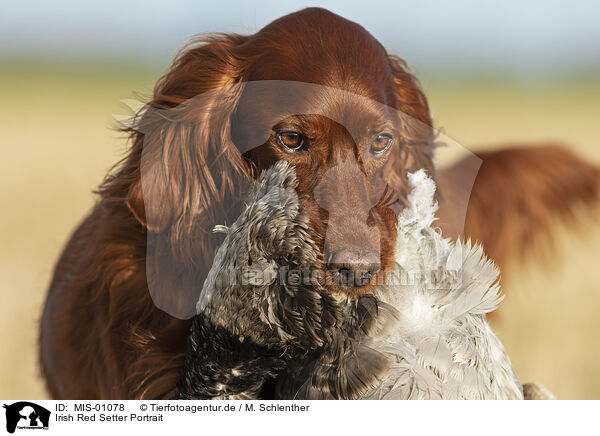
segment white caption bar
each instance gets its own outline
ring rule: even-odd
[[[595,401],[502,402],[498,401],[478,402],[439,401],[435,402],[384,401],[320,401],[302,402],[298,401],[47,401],[4,400],[2,425],[17,435],[32,434],[31,430],[44,430],[43,435],[85,435],[130,434],[137,431],[139,435],[194,434],[239,434],[244,436],[273,434],[314,436],[324,434],[348,435],[359,434],[370,436],[382,431],[391,431],[399,435],[413,435],[432,434],[446,436],[472,434],[498,435],[552,432],[552,434],[590,434],[597,430],[597,414],[599,403]]]

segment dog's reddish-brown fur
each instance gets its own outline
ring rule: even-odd
[[[397,205],[401,205],[407,194],[406,173],[423,167],[435,176],[432,159],[435,138],[427,102],[416,81],[401,59],[389,55],[363,28],[322,9],[307,9],[277,20],[253,36],[221,35],[188,45],[156,87],[149,110],[137,120],[128,156],[100,187],[98,203],[72,236],[56,267],[41,324],[40,349],[43,372],[52,398],[166,398],[172,395],[182,367],[190,321],[174,318],[156,307],[148,292],[148,275],[167,295],[181,295],[181,306],[194,302],[197,290],[186,278],[187,271],[200,265],[209,268],[217,242],[209,233],[215,224],[222,224],[223,206],[237,199],[236,187],[279,158],[287,160],[296,167],[300,194],[319,248],[325,252],[327,243],[341,245],[340,238],[324,241],[328,223],[342,216],[357,216],[357,227],[376,230],[377,241],[359,228],[356,244],[371,244],[379,250],[382,276],[392,263]],[[597,199],[598,171],[559,149],[514,150],[486,155],[467,214],[466,234],[482,241],[500,262],[518,248],[553,214],[566,215],[573,201]],[[360,95],[376,103],[364,103],[336,114],[350,124],[364,124],[382,117],[377,104],[398,109],[394,145],[384,159],[368,161],[358,150],[361,142],[349,135],[346,126],[318,114],[284,121],[311,132],[312,154],[289,153],[276,146],[273,138],[241,156],[237,148],[246,120],[263,116],[268,109],[246,106],[242,84],[259,80],[279,80],[307,82]],[[339,202],[340,190],[332,193],[328,212],[312,193],[338,160],[351,155],[368,182],[379,173],[392,201],[376,202],[372,210],[349,206],[347,214],[337,211],[347,206]],[[457,235],[462,230],[455,221],[451,183],[457,182],[460,164],[439,176],[443,226]],[[147,258],[148,234],[155,235],[153,250],[176,260],[178,270],[157,273],[161,262]],[[211,91],[228,103],[204,112],[192,99]],[[329,281],[330,292],[367,292],[371,285],[355,290],[344,289]],[[142,182],[142,156],[151,179]],[[335,94],[326,100],[337,106]],[[357,190],[370,188],[360,181]]]

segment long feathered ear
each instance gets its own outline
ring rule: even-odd
[[[133,146],[118,172],[107,179],[100,191],[104,198],[126,204],[134,216],[147,231],[146,271],[149,291],[156,306],[173,316],[184,319],[193,317],[202,284],[211,265],[214,253],[222,238],[212,232],[216,224],[228,224],[235,215],[235,207],[250,181],[248,168],[230,137],[230,121],[243,87],[241,73],[243,65],[231,52],[244,41],[244,36],[224,35],[207,39],[195,41],[183,49],[168,72],[157,84],[151,102],[136,116],[130,129]]]
[[[388,56],[395,82],[397,99],[397,110],[400,118],[401,142],[398,147],[388,161],[383,176],[388,185],[393,189],[401,205],[405,205],[405,201],[408,194],[408,187],[407,172],[413,172],[422,168],[426,169],[429,174],[434,178],[433,153],[435,138],[435,134],[427,100],[416,78],[409,72],[405,62],[397,56]]]
[[[229,135],[231,115],[235,108],[242,86],[239,82],[240,68],[233,59],[231,49],[244,40],[241,36],[223,36],[194,42],[183,49],[170,70],[157,84],[152,100],[138,117],[133,126],[134,151],[140,154],[140,180],[131,185],[127,197],[127,204],[138,220],[152,232],[160,232],[173,225],[178,234],[186,231],[197,216],[203,214],[215,215],[223,211],[219,209],[230,192],[236,189],[235,180],[245,176],[247,172],[240,154],[233,145]]]

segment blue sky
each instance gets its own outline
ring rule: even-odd
[[[168,62],[183,43],[192,35],[214,31],[252,33],[278,16],[308,6],[323,6],[363,25],[391,51],[403,57],[411,64],[427,68],[445,67],[495,69],[499,67],[516,71],[586,70],[600,67],[600,2],[592,0],[567,1],[543,0],[489,2],[469,0],[435,1],[325,1],[317,2],[270,0],[258,2],[206,1],[173,0],[166,2],[104,0],[95,3],[69,0],[48,1],[4,0],[0,8],[0,59],[15,56],[26,57],[72,58],[113,56],[137,61]]]

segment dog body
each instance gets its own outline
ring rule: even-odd
[[[294,166],[298,179],[297,194],[309,220],[312,237],[318,249],[324,287],[333,295],[360,296],[371,291],[377,282],[384,279],[393,264],[398,212],[405,206],[408,192],[407,173],[422,169],[436,177],[432,161],[435,136],[427,102],[416,81],[399,58],[389,56],[381,45],[360,26],[322,9],[310,8],[278,19],[253,36],[223,35],[191,44],[182,51],[167,74],[158,83],[147,109],[137,116],[130,131],[132,146],[127,156],[101,186],[97,205],[74,233],[56,265],[41,323],[40,345],[41,365],[52,398],[150,399],[172,397],[184,363],[187,337],[199,292],[221,240],[211,232],[215,226],[231,222],[250,179],[280,159]],[[564,216],[574,200],[590,201],[597,196],[598,171],[569,155],[555,154],[557,162],[568,158],[568,182],[555,174],[548,184],[525,196],[521,182],[494,168],[497,155],[487,155],[473,191],[476,202],[468,204],[465,231],[491,247],[502,235],[486,230],[488,216],[509,217],[513,203],[535,204],[535,212],[521,217],[520,221],[556,210]],[[460,208],[453,201],[454,184],[460,182],[460,164],[439,175],[442,226],[452,235],[462,234]],[[510,172],[511,161],[521,176],[529,166],[542,175],[544,166],[518,160],[522,152],[513,149],[500,168]],[[486,193],[515,185],[509,206],[487,200]],[[537,192],[559,192],[549,200],[536,198]],[[515,247],[507,247],[502,253],[503,259]]]

